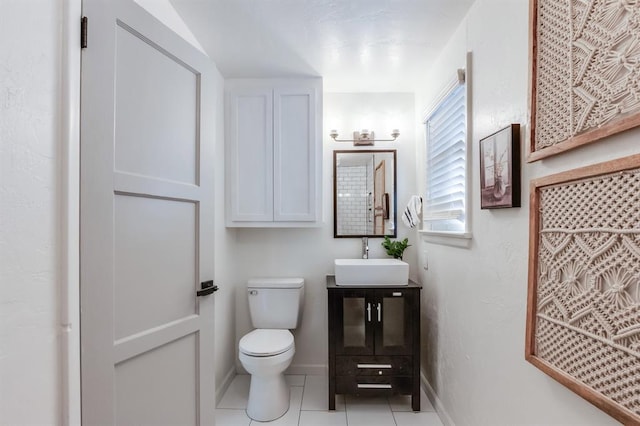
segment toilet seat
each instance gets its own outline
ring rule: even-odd
[[[242,337],[239,343],[239,351],[246,355],[257,357],[265,357],[274,356],[285,352],[294,347],[294,338],[289,330],[275,329],[256,329]]]

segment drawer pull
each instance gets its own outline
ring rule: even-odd
[[[393,297],[397,297],[402,296],[402,292],[392,292],[392,295]]]
[[[393,365],[389,364],[357,364],[357,368],[362,369],[391,369]]]
[[[360,389],[392,389],[392,385],[390,384],[360,384],[360,383],[356,386]]]

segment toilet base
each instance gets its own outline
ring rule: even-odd
[[[285,380],[284,375],[281,373],[276,375],[262,376],[252,375],[247,409],[247,413],[250,418],[257,421],[272,421],[282,416],[288,411],[290,402],[290,390],[288,385]]]
[[[287,351],[274,356],[262,357],[253,357],[240,352],[239,358],[243,366],[251,376],[247,414],[251,419],[262,422],[275,420],[285,414],[289,410],[290,396],[290,390],[283,373],[291,363],[295,352],[295,346]]]

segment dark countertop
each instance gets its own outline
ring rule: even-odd
[[[392,289],[415,288],[422,288],[422,284],[419,284],[414,281],[410,279],[407,286],[388,285],[375,285],[371,286],[363,285],[336,285],[335,280],[335,275],[326,275],[326,281],[327,285],[325,286],[329,289],[361,289],[365,288],[386,289]]]

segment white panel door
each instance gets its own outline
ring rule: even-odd
[[[276,88],[274,94],[274,221],[308,221],[312,222],[316,220],[316,135],[315,120],[316,115],[315,104],[316,97],[314,88],[292,88],[286,89]]]
[[[130,0],[83,0],[83,12],[88,18],[88,46],[82,53],[81,182],[81,330],[82,418],[85,425],[104,424],[171,424],[190,425],[214,424],[213,297],[203,293],[201,283],[213,279],[213,239],[214,91],[211,61]]]
[[[232,88],[227,95],[228,127],[227,132],[229,139],[227,156],[228,178],[230,183],[228,205],[230,220],[238,222],[269,222],[273,220],[273,110],[271,89],[240,89]]]

